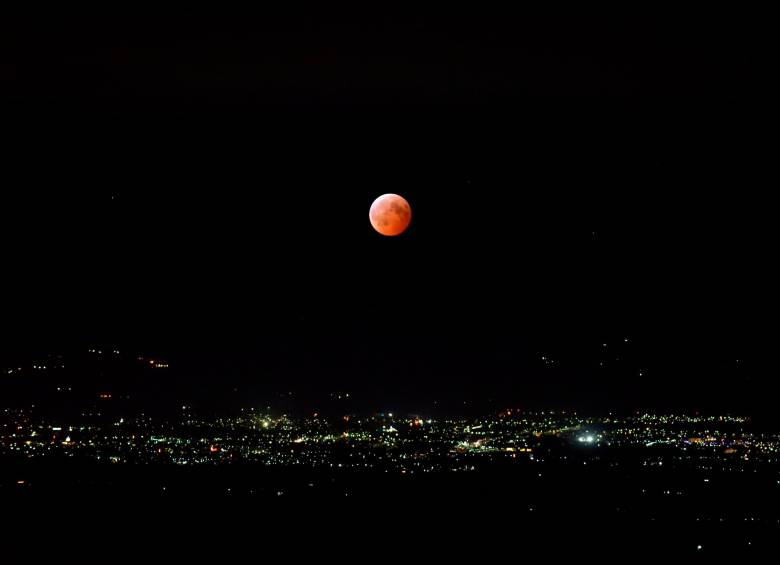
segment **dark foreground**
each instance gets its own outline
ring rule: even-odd
[[[162,545],[175,555],[218,553],[250,549],[261,553],[281,551],[291,558],[305,554],[373,556],[390,552],[412,557],[472,554],[476,556],[575,553],[637,557],[648,554],[712,556],[761,554],[771,550],[780,534],[780,476],[773,466],[724,471],[702,470],[699,466],[649,465],[626,449],[584,458],[574,451],[568,456],[540,464],[525,460],[506,462],[477,462],[474,469],[411,474],[388,470],[281,468],[246,463],[192,467],[169,465],[111,465],[85,461],[4,459],[0,468],[0,497],[8,523],[3,530],[18,547],[34,550],[58,548],[80,555],[95,549],[102,555]],[[26,540],[56,539],[59,545],[19,544]]]

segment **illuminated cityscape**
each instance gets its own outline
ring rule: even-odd
[[[538,410],[518,407],[460,412],[433,402],[428,410],[370,409],[370,401],[346,389],[305,397],[291,391],[273,394],[261,402],[232,405],[205,402],[205,398],[175,402],[178,367],[163,356],[142,354],[107,346],[65,356],[51,355],[3,369],[6,407],[0,408],[0,496],[21,501],[75,496],[91,499],[120,496],[153,501],[198,499],[223,500],[293,501],[305,504],[343,500],[374,504],[469,504],[477,511],[494,503],[512,508],[521,523],[555,525],[562,511],[582,521],[596,515],[603,526],[624,531],[627,540],[680,527],[691,535],[667,541],[684,551],[701,552],[714,545],[723,527],[732,533],[729,549],[758,547],[780,529],[780,433],[770,425],[736,413],[688,412]],[[156,381],[159,398],[153,403],[141,393]],[[172,395],[159,387],[159,375],[171,380]],[[117,376],[111,381],[102,383],[104,373]],[[226,387],[232,395],[245,396],[236,388]]]
[[[304,418],[247,409],[232,417],[202,418],[183,405],[179,417],[170,420],[147,417],[122,418],[109,422],[100,412],[82,413],[77,423],[49,420],[37,414],[35,409],[5,409],[0,434],[0,455],[30,458],[78,458],[122,464],[168,463],[178,465],[209,465],[250,462],[262,465],[368,469],[407,473],[472,470],[481,463],[522,459],[542,463],[549,455],[551,443],[587,459],[599,460],[605,453],[641,448],[642,466],[687,464],[699,470],[736,470],[780,463],[780,435],[753,433],[748,419],[732,416],[641,415],[626,417],[587,417],[565,412],[527,412],[510,409],[492,417],[471,419],[435,419],[419,415],[404,416],[380,413],[365,417],[346,415],[334,420],[315,415]]]
[[[230,415],[205,415],[184,404],[167,417],[143,415],[116,417],[109,408],[113,400],[101,395],[91,409],[71,418],[48,417],[35,407],[4,409],[0,415],[0,495],[16,497],[129,493],[145,499],[205,496],[213,500],[237,497],[305,501],[349,499],[370,502],[450,500],[455,493],[476,505],[478,493],[490,497],[497,495],[508,505],[543,524],[555,519],[565,498],[568,513],[584,507],[605,524],[620,523],[641,533],[653,528],[679,527],[690,531],[696,546],[712,544],[718,527],[738,528],[740,535],[731,538],[730,548],[751,547],[780,529],[780,433],[760,432],[749,418],[733,415],[647,414],[589,416],[567,411],[532,411],[510,408],[482,417],[441,418],[425,414],[387,413],[295,416],[269,408],[243,408]],[[730,498],[735,489],[744,495],[737,501]],[[691,549],[686,537],[681,547]]]

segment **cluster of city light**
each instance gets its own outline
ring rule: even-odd
[[[643,416],[592,418],[570,413],[505,411],[494,417],[471,419],[436,419],[414,415],[403,417],[380,414],[368,417],[348,415],[328,419],[317,416],[301,418],[248,409],[233,417],[208,418],[194,414],[190,407],[183,406],[178,420],[157,420],[148,416],[110,420],[98,410],[83,411],[79,425],[37,418],[34,410],[5,410],[0,426],[0,452],[16,452],[29,457],[44,457],[56,454],[87,457],[119,463],[148,462],[152,461],[179,464],[215,464],[241,460],[273,465],[335,466],[339,468],[392,468],[424,472],[445,468],[468,469],[471,458],[524,458],[534,460],[537,443],[548,437],[586,448],[594,455],[601,449],[635,446],[647,448],[646,466],[695,460],[703,471],[716,466],[739,469],[741,461],[776,461],[780,452],[780,435],[765,434],[757,437],[743,428],[744,418],[730,417]],[[654,450],[660,446],[677,448],[677,455],[656,459]]]

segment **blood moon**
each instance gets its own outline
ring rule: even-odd
[[[408,227],[411,221],[411,208],[408,202],[401,196],[394,194],[384,194],[376,199],[371,206],[369,213],[369,218],[372,226],[379,233],[386,236],[396,236],[404,232]]]

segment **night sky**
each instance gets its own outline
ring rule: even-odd
[[[238,384],[250,395],[263,390],[354,391],[371,405],[492,400],[497,405],[557,406],[596,409],[674,408],[767,411],[776,368],[765,360],[764,330],[772,232],[760,149],[762,111],[749,68],[743,32],[734,22],[661,23],[638,19],[471,16],[454,14],[405,18],[322,15],[219,19],[185,14],[175,20],[137,21],[3,23],[0,83],[5,144],[0,219],[3,254],[2,361],[108,343],[170,357],[183,385],[205,390]],[[371,230],[367,212],[375,196],[388,192],[401,193],[413,207],[412,225],[398,238],[384,238]]]

